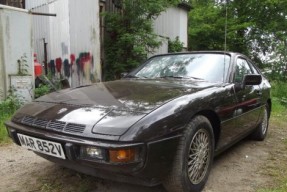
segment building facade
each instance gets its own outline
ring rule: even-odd
[[[106,12],[116,12],[121,11],[121,0],[31,0],[25,0],[25,8],[33,12],[55,14],[57,17],[49,16],[33,16],[33,24],[34,44],[35,52],[38,56],[39,63],[46,63],[53,75],[55,76],[68,78],[72,87],[91,83],[102,80],[102,65],[104,58],[103,46],[105,31],[104,21],[101,13]],[[163,41],[162,46],[153,54],[164,53],[168,53],[168,39],[174,40],[178,37],[181,42],[187,47],[187,37],[188,15],[190,7],[183,3],[177,7],[169,8],[158,17],[154,22],[154,29],[159,38]]]
[[[92,0],[86,0],[82,1],[76,0],[26,0],[26,9],[27,9],[33,12],[55,14],[55,16],[33,16],[33,28],[35,53],[37,54],[37,58],[40,63],[47,63],[52,76],[69,79],[71,87],[75,87],[81,85],[89,84],[92,82],[96,82],[101,80],[101,60],[100,55],[101,49],[100,30],[99,7],[98,1]]]

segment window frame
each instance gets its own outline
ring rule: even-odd
[[[243,81],[243,79],[246,74],[243,74],[241,81],[242,82],[238,82],[234,79],[236,78],[237,66],[238,63],[237,63],[239,59],[240,59],[246,62],[247,66],[248,66],[251,73],[249,74],[257,74],[255,73],[254,73],[254,69],[256,69],[252,64],[252,68],[250,62],[247,58],[240,56],[239,56],[235,58],[235,63],[234,61],[235,67],[234,65],[233,79],[233,83],[242,83]],[[259,74],[257,70],[255,71]]]

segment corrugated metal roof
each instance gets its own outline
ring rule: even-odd
[[[25,8],[29,10],[32,9],[33,9],[44,6],[48,4],[59,0],[26,0],[25,3]]]

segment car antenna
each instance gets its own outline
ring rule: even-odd
[[[226,59],[227,43],[227,24],[228,10],[227,11],[228,0],[226,0],[225,3],[225,27],[224,34],[225,32],[224,36],[225,40],[224,38],[224,61],[223,76],[223,83],[225,80],[225,75]]]

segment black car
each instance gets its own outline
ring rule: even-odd
[[[245,56],[241,54],[230,52],[210,51],[212,52],[194,52],[160,55],[152,57],[139,67],[120,80],[100,83],[76,88],[72,88],[52,93],[35,100],[21,108],[6,125],[10,136],[16,144],[33,151],[40,156],[69,168],[88,174],[108,179],[152,186],[162,183],[168,191],[201,191],[207,180],[213,161],[213,157],[243,138],[250,135],[257,140],[262,140],[266,137],[271,109],[270,84],[255,65]]]

